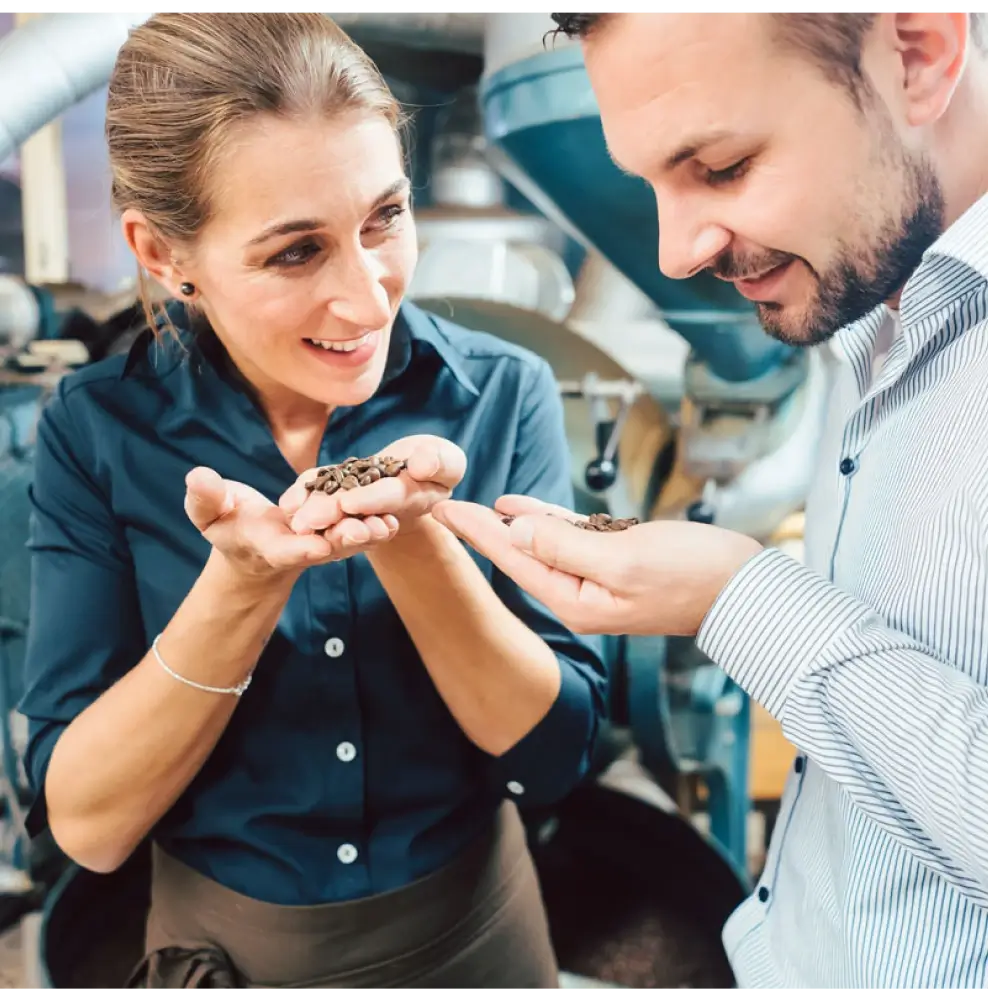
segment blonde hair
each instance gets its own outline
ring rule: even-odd
[[[141,212],[157,235],[167,242],[191,246],[212,217],[209,179],[234,127],[256,115],[268,114],[301,119],[358,111],[381,115],[391,123],[400,141],[405,121],[400,106],[372,61],[334,22],[319,13],[156,14],[132,32],[120,51],[109,84],[105,129],[112,175],[112,203],[117,212],[132,208]],[[139,286],[145,314],[153,331],[157,328],[146,272],[139,270]],[[164,321],[174,331],[162,304]]]

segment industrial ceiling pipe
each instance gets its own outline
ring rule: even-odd
[[[56,14],[30,21],[0,40],[0,160],[4,160],[29,138],[87,96],[107,83],[118,52],[133,27],[147,19],[151,14]]]
[[[6,159],[29,137],[108,82],[118,52],[132,28],[149,19],[151,13],[122,13],[114,14],[53,14],[28,22],[0,40],[0,160]],[[398,14],[334,13],[329,15],[345,30],[363,39],[402,44],[409,47],[481,55],[483,51],[484,14]]]

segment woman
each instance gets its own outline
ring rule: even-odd
[[[548,803],[562,796],[584,773],[602,710],[603,670],[597,654],[467,550],[428,513],[452,491],[488,505],[506,490],[564,503],[570,493],[561,408],[549,368],[529,353],[435,319],[402,301],[417,256],[395,102],[369,60],[324,16],[299,14],[162,14],[136,29],[120,53],[109,88],[107,124],[115,206],[139,266],[188,307],[200,331],[143,336],[126,358],[111,358],[69,377],[44,413],[38,432],[31,643],[23,710],[31,722],[26,764],[39,800],[31,814],[74,860],[95,871],[114,871],[148,834],[153,840],[152,902],[145,960],[133,979],[147,984],[556,986],[556,966],[515,802]],[[313,467],[377,453],[407,460],[407,470],[362,489],[305,497]]]

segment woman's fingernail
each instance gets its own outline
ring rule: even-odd
[[[512,543],[515,547],[527,552],[532,549],[534,540],[534,523],[529,519],[522,517],[514,520],[509,529],[510,538]]]

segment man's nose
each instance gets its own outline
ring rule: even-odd
[[[330,286],[330,295],[327,305],[331,316],[365,330],[380,329],[387,325],[391,316],[391,303],[383,279],[386,269],[374,255],[359,245],[337,259]]]
[[[683,279],[691,277],[710,265],[714,260],[730,243],[731,235],[726,229],[714,223],[699,218],[685,203],[668,202],[658,208],[658,262],[660,270],[666,277],[673,279]]]

